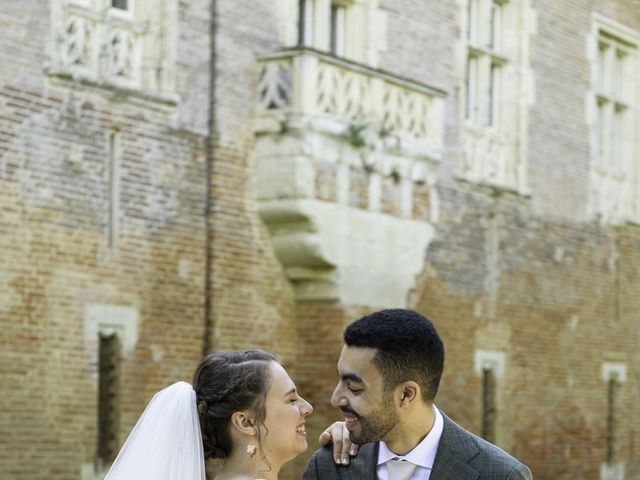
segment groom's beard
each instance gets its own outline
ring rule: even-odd
[[[373,412],[365,416],[361,416],[354,410],[347,408],[342,408],[343,411],[357,416],[357,420],[359,424],[359,429],[348,432],[351,440],[351,441],[358,444],[362,444],[375,441],[383,440],[388,434],[399,422],[399,417],[394,407],[392,397],[390,396],[384,401],[382,406]]]

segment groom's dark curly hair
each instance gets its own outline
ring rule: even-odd
[[[346,346],[364,347],[377,349],[373,362],[383,376],[385,391],[390,393],[399,383],[412,380],[420,385],[423,400],[433,402],[438,389],[444,365],[444,346],[432,322],[420,313],[403,309],[387,309],[365,316],[349,325],[343,335]]]

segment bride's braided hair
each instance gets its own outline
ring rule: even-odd
[[[265,418],[265,400],[270,378],[269,371],[269,362],[276,360],[273,354],[260,350],[249,350],[241,352],[222,352],[213,354],[206,357],[195,372],[193,386],[196,393],[198,411],[203,440],[204,454],[205,458],[226,458],[231,454],[230,420],[232,413],[243,410],[251,410],[255,416],[258,446],[260,446],[260,430]]]

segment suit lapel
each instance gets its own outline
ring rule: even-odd
[[[459,427],[445,415],[441,412],[443,416],[444,424],[443,432],[440,440],[433,467],[429,480],[475,480],[479,477],[479,473],[468,462],[481,452],[475,442]]]
[[[361,446],[357,456],[351,459],[352,467],[358,467],[356,468],[346,468],[342,470],[347,474],[344,478],[351,480],[377,480],[378,442],[371,442]]]

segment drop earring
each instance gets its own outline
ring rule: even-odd
[[[248,457],[252,457],[255,455],[256,451],[256,445],[253,443],[248,443],[246,449],[246,453],[250,456]]]

